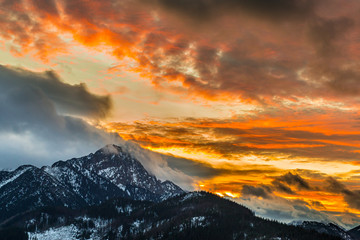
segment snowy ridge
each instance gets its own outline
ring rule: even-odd
[[[0,188],[1,188],[7,184],[13,181],[23,174],[25,172],[31,168],[32,167],[25,167],[25,168],[18,171],[16,170],[15,170],[10,173],[15,173],[15,175],[14,175],[8,179],[4,180],[5,181],[0,182]]]

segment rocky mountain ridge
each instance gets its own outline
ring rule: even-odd
[[[50,166],[46,166],[39,168],[29,165],[21,166],[13,171],[0,171],[0,222],[19,213],[45,206],[62,206],[74,209],[99,204],[111,198],[120,197],[136,200],[144,200],[158,202],[184,192],[181,188],[169,181],[162,182],[148,172],[141,164],[141,163],[126,152],[119,146],[112,145],[108,145],[103,148],[86,156],[79,158],[75,158],[65,161],[59,161]]]

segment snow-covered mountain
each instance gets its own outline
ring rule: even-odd
[[[184,192],[181,188],[169,181],[162,182],[146,171],[139,161],[138,161],[120,147],[115,145],[108,145],[103,148],[86,156],[79,158],[75,158],[65,161],[59,161],[50,166],[39,168],[29,165],[21,166],[13,171],[0,171],[0,222],[19,213],[45,206],[63,206],[73,208],[79,208],[91,205],[99,204],[111,198],[120,197],[136,200],[144,200],[157,202]]]

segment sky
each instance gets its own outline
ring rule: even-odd
[[[332,221],[348,229],[360,224],[360,27],[360,2],[356,0],[111,0],[96,1],[76,0],[0,0],[0,169],[13,169],[22,164],[50,165],[56,161],[86,155],[109,143],[115,143],[124,146],[142,162],[147,169],[161,179],[170,179],[187,190],[206,190],[231,199],[252,209],[257,215],[285,222],[300,220]]]

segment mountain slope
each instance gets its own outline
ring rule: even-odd
[[[73,208],[78,208],[86,205],[83,199],[76,194],[64,184],[58,181],[44,171],[33,166],[27,165],[29,166],[22,166],[12,172],[8,172],[6,178],[3,178],[0,184],[0,210],[1,214],[0,219],[3,220],[16,214],[28,210],[35,209],[44,205],[57,206],[67,206]]]
[[[103,148],[95,152],[95,153],[79,159],[71,159],[66,162],[68,165],[77,167],[81,171],[88,175],[95,174],[108,180],[124,191],[130,186],[147,190],[156,195],[161,195],[170,197],[183,192],[181,188],[169,181],[162,182],[152,175],[147,172],[140,162],[124,151],[123,151],[121,147],[114,145],[108,145]],[[57,167],[53,165],[52,168]]]
[[[139,161],[138,161],[120,147],[113,145],[108,145],[93,154],[79,158],[75,158],[65,161],[60,161],[55,163],[51,166],[47,166],[40,168],[28,165],[22,166],[13,171],[0,171],[0,222],[14,215],[24,211],[31,210],[44,206],[63,206],[73,208],[79,208],[90,205],[99,204],[109,199],[116,197],[123,197],[138,200],[145,200],[157,202],[175,195],[183,193],[183,190],[173,183],[168,181],[162,182],[152,175],[148,173]]]
[[[354,240],[360,240],[360,226],[358,226],[352,229],[347,232]]]
[[[352,236],[346,231],[340,227],[335,224],[331,223],[324,223],[313,221],[302,221],[304,222],[296,223],[296,225],[309,230],[314,230],[320,233],[323,233],[339,237],[344,240],[354,240]]]
[[[110,200],[98,206],[94,206],[81,210],[72,210],[64,208],[53,208],[43,209],[19,216],[8,223],[7,227],[20,227],[26,230],[31,237],[35,237],[39,240],[50,239],[54,240],[66,238],[70,240],[78,238],[99,239],[187,239],[205,239],[209,240],[216,239],[257,239],[278,240],[282,239],[293,240],[340,240],[341,238],[304,229],[300,227],[286,225],[256,217],[250,210],[238,204],[209,193],[201,192],[193,192],[180,195],[158,203],[120,199]]]

